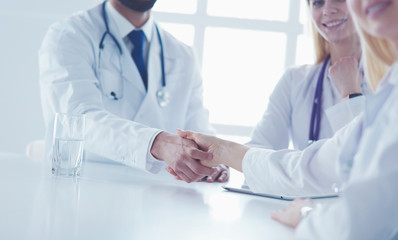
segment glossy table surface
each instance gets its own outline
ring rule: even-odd
[[[292,230],[270,219],[271,212],[283,208],[288,202],[280,200],[229,192],[222,189],[220,183],[187,183],[175,180],[166,172],[155,175],[121,165],[89,162],[84,162],[81,176],[76,178],[52,176],[49,165],[22,155],[0,153],[0,239],[169,239],[190,239],[293,239]]]

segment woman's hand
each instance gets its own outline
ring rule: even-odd
[[[200,160],[200,163],[206,166],[210,167],[214,167],[218,165],[223,164],[227,166],[232,167],[239,171],[242,171],[242,161],[244,156],[249,148],[243,145],[229,141],[224,140],[216,137],[194,132],[188,131],[184,131],[178,130],[177,132],[180,137],[194,141],[198,145],[200,149],[208,153],[212,154],[212,159],[206,158],[201,159],[194,156],[189,153],[189,155],[193,158]],[[196,152],[192,152],[193,155]]]
[[[343,99],[348,98],[349,94],[362,93],[361,85],[362,79],[362,74],[358,68],[358,64],[357,60],[353,57],[349,56],[350,57],[344,57],[340,59],[331,66],[329,70],[329,75],[331,79],[339,91]]]
[[[301,209],[304,207],[309,207],[313,205],[313,201],[310,199],[296,199],[288,205],[287,206],[284,210],[277,211],[272,213],[271,216],[273,219],[281,223],[290,227],[294,228],[300,223],[301,215]]]
[[[202,180],[206,180],[207,182],[211,183],[216,181],[221,183],[226,182],[229,178],[229,173],[230,175],[229,169],[228,167],[222,164],[212,168],[214,169],[213,174],[202,179]],[[178,180],[182,180],[174,171],[171,167],[167,167],[166,170],[171,174]]]

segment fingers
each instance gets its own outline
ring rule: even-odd
[[[203,166],[195,160],[190,158],[185,158],[177,161],[175,167],[174,172],[179,176],[185,181],[189,183],[189,182],[198,181],[202,179],[204,177],[212,174],[214,169]],[[185,177],[182,175],[184,175],[188,178],[183,178]]]
[[[185,131],[178,129],[177,130],[177,135],[180,137],[187,139],[194,140],[194,134],[196,133],[189,131]]]
[[[197,161],[193,159],[188,159],[186,162],[186,164],[193,172],[199,176],[204,177],[204,176],[208,176],[212,175],[215,170],[216,169],[212,169],[214,168],[204,166]]]
[[[207,182],[211,183],[215,181],[220,176],[222,171],[221,167],[217,166],[212,168],[214,169],[214,170],[213,174],[212,174],[208,176],[207,177]]]
[[[225,170],[223,170],[220,176],[217,181],[220,182],[226,182],[229,178],[229,171]]]
[[[229,176],[229,170],[226,166],[222,165],[218,165],[218,166],[212,168],[215,170],[213,174],[208,176],[207,178],[207,182],[211,183],[215,181],[222,182],[224,182],[228,180]]]
[[[190,177],[183,172],[179,171],[178,172],[176,177],[174,177],[178,180],[181,180],[186,182],[189,183],[193,181]]]
[[[196,148],[189,148],[186,152],[188,156],[194,159],[201,160],[212,160],[213,158],[213,154],[200,150]]]
[[[171,167],[167,167],[166,170],[167,171],[172,175],[173,175],[176,180],[182,180],[182,178],[177,175]]]
[[[281,210],[276,211],[271,213],[271,218],[279,222],[281,222],[280,220],[283,213],[283,211]]]

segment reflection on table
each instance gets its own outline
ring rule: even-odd
[[[293,230],[274,222],[270,217],[270,212],[283,208],[288,202],[278,200],[223,191],[220,183],[186,183],[174,180],[167,172],[155,175],[121,165],[90,162],[85,162],[80,177],[76,178],[52,176],[49,164],[19,155],[2,153],[0,157],[0,187],[1,191],[0,206],[0,239],[168,239],[293,239]]]

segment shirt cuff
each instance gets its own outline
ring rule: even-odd
[[[164,161],[156,159],[151,153],[151,149],[155,139],[162,131],[160,130],[158,130],[152,137],[148,145],[147,153],[145,170],[152,173],[159,173],[164,166],[165,168],[167,164]]]
[[[359,96],[354,98],[348,99],[333,106],[325,110],[328,119],[333,131],[336,132],[350,122],[363,111],[364,101],[365,97],[363,96]]]

